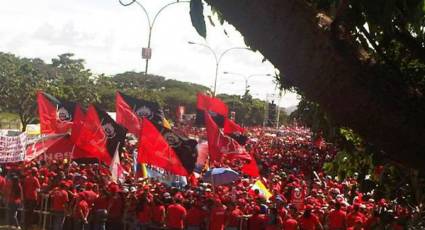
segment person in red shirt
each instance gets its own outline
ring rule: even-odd
[[[67,208],[67,204],[69,201],[68,192],[64,189],[66,189],[66,184],[63,180],[60,184],[59,188],[54,189],[51,193],[52,204],[53,220],[52,219],[53,230],[59,230],[63,229],[63,225],[65,216],[65,209]]]
[[[346,229],[346,214],[345,212],[341,210],[341,205],[338,201],[335,205],[335,210],[331,211],[328,216],[328,226],[329,230],[342,230]]]
[[[379,212],[377,210],[373,210],[373,211],[372,215],[368,218],[364,224],[364,226],[366,230],[370,230],[378,228],[379,224],[381,221],[379,216]]]
[[[151,223],[152,219],[152,205],[148,198],[147,197],[146,193],[143,193],[141,198],[140,198],[136,207],[136,212],[138,223],[139,229],[144,230],[148,228]]]
[[[152,224],[156,227],[160,228],[164,226],[165,222],[165,216],[166,210],[164,205],[162,201],[158,198],[154,198],[154,204],[152,212]]]
[[[239,209],[240,208],[233,203],[234,202],[229,202],[228,204],[228,208],[225,213],[226,217],[226,223],[225,221],[226,230],[235,230],[239,229],[240,225],[240,221],[242,216],[243,216],[243,212]]]
[[[94,204],[93,211],[94,209],[94,229],[97,230],[105,229],[106,227],[107,216],[108,216],[107,210],[109,205],[109,201],[110,197],[106,194],[108,193],[104,189],[100,191],[99,196],[96,200]]]
[[[205,223],[205,219],[207,215],[206,211],[205,211],[201,208],[199,204],[188,204],[188,210],[186,218],[186,222],[187,230],[199,230]]]
[[[222,230],[224,229],[225,219],[225,213],[226,209],[223,205],[219,199],[216,199],[210,212],[209,226],[209,230]]]
[[[298,224],[297,220],[291,217],[286,217],[288,218],[283,221],[283,229],[288,230],[298,230]]]
[[[323,229],[318,217],[312,213],[312,211],[313,207],[311,205],[307,205],[302,216],[301,216],[299,221],[300,229],[305,230],[314,230],[319,229],[319,230]]]
[[[263,214],[265,213],[261,213],[261,210],[259,206],[256,206],[254,209],[254,213],[248,220],[248,230],[264,230],[266,226],[267,221],[267,217]]]
[[[85,190],[80,193],[84,199],[88,204],[90,208],[92,208],[95,202],[99,195],[95,192],[93,190],[93,184],[91,182],[87,182],[85,186]]]
[[[27,228],[36,223],[35,218],[36,220],[36,215],[34,215],[34,210],[37,205],[38,199],[38,192],[41,186],[39,181],[37,177],[38,175],[38,171],[36,167],[32,167],[30,174],[25,177],[23,185],[24,185],[24,206],[26,211],[25,222],[24,226]]]
[[[72,216],[73,218],[74,230],[83,230],[88,228],[88,217],[90,210],[89,205],[87,201],[85,201],[84,197],[80,195],[77,195],[75,199],[76,199],[76,202],[73,210],[73,214]]]
[[[119,191],[114,191],[114,193],[112,196],[109,200],[109,205],[107,210],[108,214],[108,221],[107,223],[108,229],[122,229],[123,227],[122,219],[124,208],[124,199],[123,194]]]
[[[355,221],[358,220],[362,220],[364,223],[366,218],[364,214],[360,212],[360,206],[357,204],[356,203],[353,207],[353,211],[347,216],[347,227],[353,227],[355,225]]]
[[[18,218],[18,209],[22,204],[23,194],[23,190],[18,177],[17,175],[12,175],[9,177],[11,178],[6,181],[5,190],[5,199],[7,203],[8,210],[7,215],[8,213],[8,224],[17,228],[20,226]]]
[[[181,201],[182,202],[180,198],[176,198],[173,204],[169,205],[167,209],[166,225],[168,229],[182,230],[184,227],[184,220],[187,214],[186,208],[181,205]]]

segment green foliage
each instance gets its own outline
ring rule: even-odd
[[[203,5],[202,0],[191,0],[190,3],[190,15],[192,24],[196,30],[198,34],[204,38],[207,36],[206,25],[203,12]]]
[[[41,89],[61,99],[78,102],[85,106],[92,103],[96,104],[109,111],[115,111],[115,94],[117,90],[135,97],[158,102],[163,106],[167,117],[174,119],[177,107],[181,105],[186,107],[186,113],[196,113],[196,96],[198,92],[205,92],[210,89],[201,85],[169,79],[159,76],[135,72],[126,72],[117,74],[113,76],[107,76],[103,74],[95,75],[84,66],[84,60],[75,58],[73,54],[68,53],[60,55],[52,60],[51,64],[44,63],[41,59],[30,59],[20,58],[10,54],[0,53],[0,100],[4,103],[0,103],[0,112],[9,112],[18,116],[25,130],[26,124],[37,121],[36,100],[36,92]],[[264,114],[264,102],[253,98],[248,94],[241,98],[231,95],[224,97],[231,107],[237,111],[237,120],[245,124],[262,124]],[[232,98],[236,100],[232,105]]]
[[[0,89],[0,101],[3,101],[0,105],[0,111],[10,112],[18,115],[24,129],[29,122],[32,121],[35,108],[35,95],[38,89],[40,89],[45,86],[45,78],[39,74],[35,67],[32,59],[20,59],[11,54],[0,53],[0,82],[2,83]]]

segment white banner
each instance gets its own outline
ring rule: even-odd
[[[25,133],[23,133],[18,136],[1,136],[0,134],[0,163],[7,163],[23,161],[25,157],[26,147],[27,141],[27,137]]]

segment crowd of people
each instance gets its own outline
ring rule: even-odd
[[[249,140],[245,148],[253,153],[261,172],[261,178],[253,178],[241,173],[240,178],[231,184],[214,186],[202,181],[202,177],[192,176],[185,187],[174,187],[133,171],[132,153],[135,149],[135,143],[128,142],[120,159],[126,172],[119,182],[112,181],[109,166],[97,163],[84,164],[68,160],[41,162],[36,161],[2,165],[0,176],[0,193],[4,207],[1,211],[9,228],[36,229],[45,225],[47,229],[92,229],[96,230],[107,229],[183,229],[194,230],[201,229],[218,230],[225,229],[229,230],[246,229],[251,230],[304,229],[308,230],[323,229],[337,230],[342,229],[406,229],[406,224],[414,213],[412,209],[382,198],[375,197],[373,193],[361,193],[356,177],[341,180],[327,175],[321,170],[324,162],[331,161],[337,152],[334,146],[322,143],[318,144],[313,140],[313,134],[306,128],[291,126],[277,132],[259,128],[248,129]],[[205,139],[204,130],[186,127],[179,130],[187,135]],[[267,198],[261,191],[250,188],[259,179],[273,195]],[[238,172],[241,162],[223,162],[224,165],[233,166]]]

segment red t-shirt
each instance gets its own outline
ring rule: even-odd
[[[194,207],[190,209],[189,209],[187,213],[186,222],[188,226],[200,226],[204,220],[206,216],[206,212],[200,208],[198,207]]]
[[[6,182],[5,178],[2,176],[0,176],[0,194],[4,193]]]
[[[298,223],[295,219],[290,218],[286,219],[283,223],[283,229],[288,230],[297,230],[298,228]]]
[[[65,208],[65,204],[69,202],[68,194],[65,190],[61,189],[57,189],[52,192],[52,210],[54,211],[63,212]]]
[[[351,227],[355,225],[355,221],[359,219],[361,219],[363,224],[365,221],[365,216],[360,212],[353,212],[348,215],[347,216],[347,227]]]
[[[243,214],[243,212],[238,208],[235,209],[229,213],[226,213],[227,225],[229,227],[239,227],[240,225],[240,218]]]
[[[166,223],[167,227],[172,228],[174,228],[183,229],[184,225],[183,221],[187,214],[186,210],[182,205],[178,204],[172,204],[168,206],[167,211],[167,218]]]
[[[343,229],[345,225],[346,219],[346,214],[344,211],[340,210],[334,210],[330,212],[328,218],[328,225],[330,230]]]
[[[76,219],[83,220],[83,218],[83,217],[87,217],[89,212],[89,204],[84,200],[80,200],[76,205],[74,210],[73,217]],[[83,216],[82,218],[81,214],[81,212]]]
[[[105,196],[101,196],[97,198],[94,204],[94,209],[96,210],[107,209],[109,205],[109,198]]]
[[[153,208],[152,215],[153,213],[152,218],[153,222],[158,223],[162,223],[164,219],[165,207],[162,205],[158,205],[160,206],[154,206]]]
[[[39,181],[37,177],[30,175],[24,179],[24,198],[27,200],[31,200],[36,201],[38,197],[37,196],[37,189],[39,189],[41,187]]]
[[[109,210],[108,211],[109,215],[112,219],[116,219],[121,218],[123,212],[124,204],[122,199],[121,196],[117,196],[119,197],[114,197],[109,200],[110,204],[108,205],[111,205]]]
[[[91,207],[92,207],[97,199],[98,195],[97,193],[91,190],[86,190],[80,193],[87,202],[90,208]]]
[[[7,202],[12,203],[18,204],[22,202],[21,197],[21,195],[22,187],[20,183],[18,185],[18,189],[17,191],[13,191],[12,185],[12,181],[8,180],[6,180],[4,192],[4,196],[6,197]]]
[[[318,224],[320,224],[318,217],[313,214],[311,214],[311,216],[307,218],[302,216],[299,221],[300,227],[305,230],[314,230],[316,229]]]
[[[253,216],[249,218],[248,223],[248,229],[251,230],[257,230],[265,229],[267,221],[267,217],[265,215],[261,214],[254,214]]]
[[[214,207],[211,211],[210,219],[210,223],[209,226],[210,226],[209,230],[222,230],[224,229],[225,219],[225,208],[222,206],[218,207]]]
[[[151,222],[152,214],[152,207],[150,205],[146,204],[143,208],[143,210],[138,212],[137,215],[139,222],[144,224],[149,223]]]

